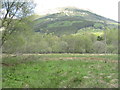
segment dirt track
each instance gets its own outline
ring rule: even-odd
[[[69,56],[69,54],[72,55],[83,55],[83,56],[85,55],[94,56],[92,55],[97,56],[104,56],[105,54],[83,54],[75,53],[76,54],[68,53],[63,53],[58,55],[68,54]],[[26,56],[33,55],[43,55],[45,54],[33,54],[30,53],[26,54],[2,54],[2,56],[10,55],[9,56],[22,55]],[[57,55],[57,53],[50,53],[45,55],[50,55],[55,54]],[[118,55],[116,54],[107,54],[105,55]]]
[[[85,55],[94,56],[92,55],[96,56],[103,55],[105,54],[81,54],[84,55],[81,57],[61,57],[63,56],[59,57],[42,57],[37,59],[40,60],[66,60],[64,61],[69,60],[79,60],[92,61],[100,61],[106,63],[118,63],[118,60],[112,60],[107,58],[97,57],[85,57],[83,56]],[[31,60],[37,58],[35,57],[30,57],[33,55],[33,56],[36,55],[42,55],[44,54],[24,54],[20,55],[8,54],[4,54],[1,56],[5,57],[9,57],[9,56],[13,57],[22,56],[28,56],[21,59],[24,59],[22,60],[18,63],[12,64],[0,63],[4,66],[13,66],[18,64],[27,63],[29,61],[33,61]],[[48,54],[46,55],[50,55],[52,54]],[[110,55],[112,54],[107,54]],[[77,55],[76,53],[75,55]]]
[[[58,58],[41,58],[44,60],[87,60],[96,61],[100,61],[109,62],[118,63],[118,60],[112,60],[104,58],[90,57],[62,57]]]

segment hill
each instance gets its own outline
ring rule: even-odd
[[[99,28],[101,31],[104,30],[105,25],[111,28],[117,28],[117,25],[114,23],[118,23],[117,22],[108,18],[106,18],[102,16],[96,14],[89,11],[76,8],[72,8],[68,7],[70,8],[61,8],[60,12],[59,13],[49,14],[43,17],[39,18],[35,20],[34,21],[34,29],[36,32],[47,33],[53,33],[57,35],[69,34],[73,34],[79,32],[77,31],[81,32],[79,31],[84,28],[91,27],[96,29],[96,32]]]

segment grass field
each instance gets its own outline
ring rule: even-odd
[[[2,64],[3,68],[2,75],[3,75],[2,82],[2,87],[5,88],[117,88],[118,86],[118,56],[116,55],[100,55],[94,54],[96,55],[88,54],[47,54],[31,55],[28,54],[24,55],[14,56],[8,55],[3,55],[3,60]]]

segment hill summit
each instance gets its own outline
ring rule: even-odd
[[[51,14],[47,14],[47,15],[37,19],[33,22],[35,22],[34,29],[36,32],[47,33],[53,33],[57,35],[70,34],[77,33],[79,29],[90,27],[94,28],[98,28],[102,30],[104,29],[102,28],[106,25],[110,27],[114,28],[116,27],[114,23],[118,23],[117,22],[111,19],[107,18],[104,17],[96,14],[92,12],[85,10],[72,7],[64,7],[66,8],[61,8],[59,12],[57,13]]]

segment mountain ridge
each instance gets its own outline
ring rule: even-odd
[[[75,33],[79,30],[83,28],[90,27],[94,27],[97,22],[99,27],[99,25],[101,25],[100,27],[101,29],[106,25],[110,26],[110,23],[112,27],[116,27],[115,26],[114,24],[118,22],[117,21],[101,16],[89,11],[75,8],[62,8],[60,12],[59,13],[49,14],[43,17],[39,18],[33,21],[35,22],[34,29],[36,32],[49,33],[55,32],[53,33],[62,35],[65,34],[70,34]]]

